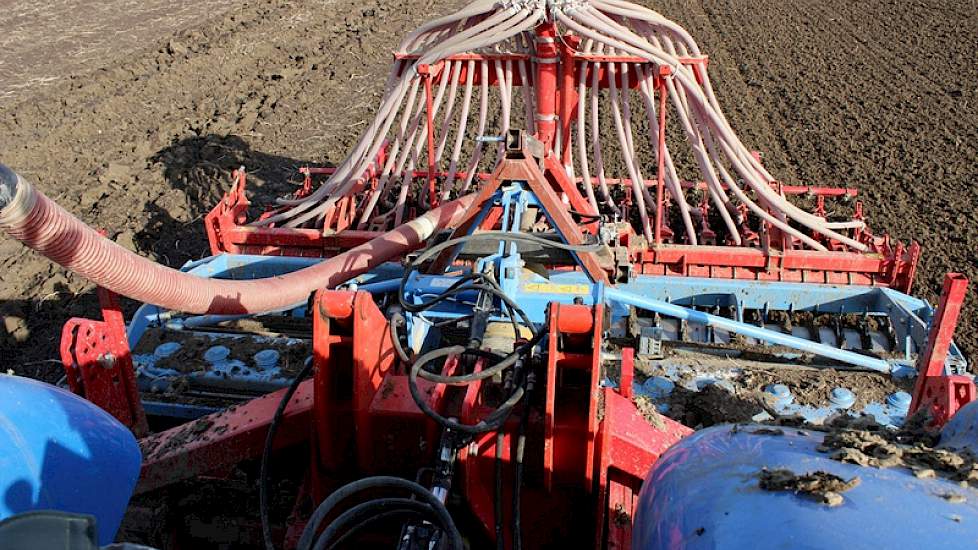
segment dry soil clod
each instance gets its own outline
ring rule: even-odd
[[[779,491],[792,492],[831,507],[839,506],[845,501],[841,493],[851,490],[860,484],[861,480],[858,476],[847,481],[836,475],[822,471],[817,471],[799,475],[787,469],[779,469],[771,470],[764,468],[758,474],[759,486],[762,490],[778,492]]]

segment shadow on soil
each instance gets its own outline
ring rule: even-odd
[[[150,214],[149,224],[134,236],[135,244],[142,250],[151,251],[167,265],[177,266],[210,253],[202,220],[231,187],[231,172],[243,166],[248,174],[248,198],[253,202],[252,216],[256,215],[264,205],[272,204],[275,198],[294,192],[302,183],[301,167],[318,167],[327,165],[256,151],[240,136],[224,136],[212,134],[176,141],[153,156],[152,160],[162,164],[164,177],[171,188],[180,192],[187,200],[177,211],[163,201],[148,202],[143,208]]]
[[[240,136],[208,135],[178,140],[156,153],[151,160],[161,164],[165,180],[171,190],[159,198],[141,206],[149,216],[149,222],[128,236],[139,254],[174,268],[211,254],[202,220],[230,188],[232,171],[244,165],[248,174],[248,197],[256,206],[251,215],[257,214],[257,208],[272,203],[276,197],[291,193],[303,182],[298,170],[304,166],[316,167],[327,165],[256,151]],[[62,326],[71,317],[101,318],[98,301],[93,288],[77,294],[66,285],[54,284],[54,291],[44,299],[0,300],[0,369],[54,383],[64,374],[58,359]],[[123,298],[123,309],[128,318],[139,305]]]

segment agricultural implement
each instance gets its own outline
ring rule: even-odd
[[[869,417],[894,432],[918,412],[931,429],[959,434],[973,424],[975,388],[965,360],[952,338],[968,281],[949,274],[937,309],[909,295],[921,249],[870,232],[856,189],[779,183],[733,133],[712,90],[706,57],[685,30],[651,10],[616,0],[498,2],[481,0],[412,32],[399,46],[378,114],[345,161],[333,168],[303,168],[304,186],[268,207],[254,208],[246,196],[247,170],[234,171],[231,190],[204,221],[214,255],[173,271],[138,257],[102,238],[7,168],[0,170],[0,225],[12,236],[99,285],[103,320],[72,319],[65,327],[61,347],[68,387],[137,436],[143,462],[126,522],[131,530],[152,527],[161,546],[328,548],[365,544],[402,547],[686,547],[738,544],[720,505],[796,517],[797,530],[759,531],[768,541],[813,540],[815,519],[829,512],[787,495],[739,494],[740,468],[817,463],[824,469],[860,469],[818,456],[813,429],[840,417]],[[790,384],[770,383],[747,417],[729,421],[777,422],[792,418],[798,433],[772,442],[757,432],[705,427],[678,410],[676,397],[712,393],[731,403],[746,399],[736,381],[753,371],[870,375],[907,390],[863,397],[847,387],[830,388],[821,403],[795,401]],[[912,490],[895,490],[910,473],[872,476],[846,496],[859,504],[886,493],[883,517],[950,505],[932,497],[947,480],[916,480]],[[180,509],[190,483],[241,483],[259,492],[255,509],[203,517]],[[953,510],[959,522],[895,521],[876,541],[960,536],[978,513],[971,501]],[[120,507],[98,510],[103,545],[113,537]],[[700,489],[722,495],[713,507],[682,500]],[[856,506],[832,510],[844,525],[860,526]],[[118,294],[144,303],[126,324]],[[45,507],[96,513],[82,504],[60,505],[54,490]],[[829,546],[838,534],[819,532]]]

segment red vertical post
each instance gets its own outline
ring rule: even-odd
[[[623,347],[621,350],[621,366],[620,373],[619,390],[622,396],[628,399],[633,398],[633,390],[632,386],[634,379],[634,371],[635,349],[631,347]]]
[[[957,273],[948,273],[945,278],[940,303],[932,322],[925,353],[920,356],[918,364],[918,376],[938,376],[943,374],[945,362],[967,290],[968,280],[964,275]]]
[[[557,93],[559,50],[557,44],[557,32],[556,25],[552,22],[544,22],[537,27],[535,39],[536,45],[537,76],[536,80],[537,102],[536,125],[537,137],[544,145],[544,151],[553,151],[557,124]]]
[[[562,141],[561,161],[564,166],[571,164],[572,130],[573,121],[580,115],[576,114],[578,99],[577,82],[579,77],[578,70],[578,65],[575,61],[574,54],[580,42],[580,38],[572,35],[565,35],[560,45],[561,57],[562,83],[559,91],[561,103],[560,119],[561,123]]]
[[[105,325],[112,341],[110,349],[118,355],[116,359],[124,393],[129,404],[132,423],[129,427],[138,438],[144,435],[149,431],[147,418],[142,403],[133,365],[124,316],[122,312],[118,295],[102,287],[98,287],[97,293]]]
[[[657,163],[658,167],[657,180],[657,205],[654,229],[654,238],[656,246],[662,245],[662,230],[664,203],[665,154],[666,140],[666,90],[665,79],[669,73],[668,67],[661,67],[658,78],[659,103],[658,122],[659,127]],[[644,186],[644,182],[639,183]]]
[[[944,376],[945,363],[967,290],[968,280],[964,275],[957,273],[948,273],[945,278],[940,303],[932,321],[927,344],[925,349],[918,359],[918,376],[914,391],[911,412],[915,412],[922,404],[927,385]]]
[[[423,65],[418,68],[419,73],[423,75],[426,97],[427,127],[428,168],[427,181],[427,185],[429,197],[429,206],[432,208],[437,207],[438,199],[435,184],[436,161],[435,156],[434,115],[432,83],[433,77],[433,73],[430,65]]]
[[[787,233],[779,230],[780,236],[781,250],[789,250],[794,248],[793,243],[793,237]],[[779,195],[784,198],[783,183],[779,181],[780,182],[776,182],[776,190]]]

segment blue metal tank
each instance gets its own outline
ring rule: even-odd
[[[970,452],[978,457],[978,400],[960,409],[945,426],[941,434],[940,447]]]
[[[633,549],[749,549],[762,548],[809,549],[874,548],[975,548],[978,543],[978,491],[941,479],[917,479],[905,468],[877,469],[834,461],[816,450],[823,438],[822,433],[783,427],[783,435],[765,435],[751,433],[765,426],[742,427],[720,426],[703,430],[678,443],[660,458],[643,485],[633,533]],[[757,474],[764,468],[773,469],[786,468],[798,474],[824,471],[848,480],[858,475],[862,483],[843,494],[844,503],[834,508],[788,492],[771,492],[759,489]],[[965,502],[953,503],[941,495],[964,495]]]
[[[128,429],[111,416],[91,403],[73,394],[53,386],[25,378],[0,374],[0,520],[25,511],[54,510],[94,515],[97,519],[99,543],[105,545],[113,541],[140,472],[141,455],[137,442]]]

